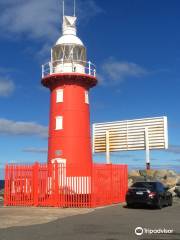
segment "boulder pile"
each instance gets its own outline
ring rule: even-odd
[[[4,197],[4,189],[0,190],[0,207],[3,203]]]
[[[174,171],[172,170],[168,170],[162,169],[164,170],[131,170],[128,175],[128,182],[129,188],[134,182],[139,181],[146,181],[144,180],[151,181],[158,181],[162,182],[165,186],[169,188],[169,190],[173,195],[173,197],[179,197],[180,199],[180,174],[178,174]]]

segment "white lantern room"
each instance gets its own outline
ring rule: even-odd
[[[48,63],[43,65],[42,68],[42,76],[43,78],[47,76],[47,75],[63,73],[74,73],[87,74],[91,75],[95,77],[96,73],[95,66],[89,60],[87,63],[86,49],[83,43],[77,35],[76,23],[77,19],[75,16],[63,16],[62,32],[62,36],[59,38],[54,46],[51,50],[51,61]]]

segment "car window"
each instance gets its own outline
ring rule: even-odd
[[[141,188],[155,189],[155,183],[153,182],[137,182],[133,184],[132,187]]]
[[[162,183],[158,182],[157,183],[157,187],[158,191],[163,192],[165,188],[164,187]]]

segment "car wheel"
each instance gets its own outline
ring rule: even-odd
[[[172,206],[173,202],[172,195],[169,200],[169,204],[167,205]]]
[[[162,203],[162,199],[160,197],[158,200],[157,207],[158,209],[162,209],[163,205]]]
[[[133,204],[127,203],[127,208],[133,208]]]

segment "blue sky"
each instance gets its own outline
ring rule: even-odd
[[[83,41],[88,51],[88,58],[96,64],[100,83],[96,88],[92,89],[90,94],[91,110],[91,123],[98,122],[124,120],[138,118],[162,116],[168,116],[169,128],[169,151],[151,151],[152,167],[170,168],[180,170],[180,118],[179,107],[180,85],[180,30],[180,0],[160,0],[156,1],[132,0],[109,1],[91,0],[77,0],[78,27],[78,35]],[[0,0],[0,26],[1,30],[0,41],[0,110],[0,178],[2,178],[4,164],[8,162],[29,163],[36,161],[46,162],[47,158],[47,132],[49,108],[49,91],[40,86],[41,74],[41,64],[48,61],[51,46],[55,43],[61,32],[61,1],[55,0]],[[127,163],[131,168],[144,167],[145,152],[125,152],[112,154],[112,161],[118,163]],[[72,14],[71,0],[66,0],[66,14]],[[95,155],[94,159],[101,162],[105,161],[105,155]]]

